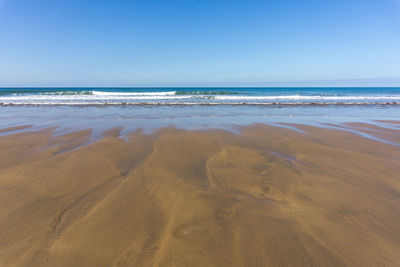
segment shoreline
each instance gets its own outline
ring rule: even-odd
[[[246,106],[277,107],[275,108],[284,107],[303,107],[301,106],[310,107],[351,107],[355,106],[366,107],[376,107],[395,106],[400,105],[400,102],[377,102],[371,103],[355,102],[357,103],[349,102],[331,103],[327,102],[321,103],[316,102],[290,103],[269,102],[263,103],[255,103],[233,102],[212,102],[208,103],[198,102],[193,102],[161,103],[157,102],[151,103],[152,102],[144,103],[129,102],[109,103],[105,102],[97,103],[40,103],[36,104],[28,103],[4,103],[0,102],[0,106],[9,107],[15,106],[26,107],[57,107],[62,106],[69,107],[67,106],[76,107],[91,107],[124,106],[144,106],[142,107],[150,106],[172,106],[170,107],[179,106]]]
[[[81,125],[78,127],[67,128],[58,125],[54,126],[48,125],[43,126],[35,125],[19,125],[0,128],[0,138],[4,136],[28,132],[32,133],[41,131],[54,130],[53,136],[61,136],[71,134],[82,131],[90,130],[92,134],[90,139],[90,143],[99,141],[105,137],[110,131],[114,133],[117,128],[118,135],[116,137],[126,141],[132,133],[138,131],[148,135],[151,135],[164,128],[174,128],[178,130],[197,131],[215,131],[222,130],[236,135],[240,134],[241,130],[258,125],[264,125],[272,127],[290,129],[302,133],[301,127],[308,126],[325,129],[337,130],[355,134],[364,138],[376,141],[380,143],[389,144],[395,146],[400,146],[400,140],[398,134],[400,121],[390,120],[372,120],[370,121],[356,121],[331,123],[323,122],[309,123],[281,122],[275,121],[270,123],[256,122],[245,124],[233,124],[229,127],[214,126],[212,127],[196,127],[192,128],[178,127],[174,125],[155,127],[148,129],[144,127],[130,128],[125,124],[109,127],[102,130],[95,133],[95,129],[90,126]]]

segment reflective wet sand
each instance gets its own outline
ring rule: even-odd
[[[260,124],[255,124],[241,129],[238,134],[221,130],[196,131],[162,128],[151,134],[136,131],[120,139],[120,128],[110,129],[97,141],[91,142],[91,129],[54,136],[55,128],[4,135],[0,139],[0,265],[5,266],[399,266],[400,255],[400,147],[370,139],[344,130],[292,124],[297,130]],[[362,131],[393,142],[400,141],[400,130],[381,128],[364,124],[349,124],[344,126]]]

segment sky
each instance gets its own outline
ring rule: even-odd
[[[232,86],[400,86],[400,0],[263,0],[112,0],[0,0],[0,86]]]

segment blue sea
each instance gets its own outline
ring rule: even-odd
[[[82,129],[93,129],[93,135],[99,137],[102,131],[115,127],[123,127],[123,134],[139,129],[150,131],[167,126],[189,129],[200,129],[221,128],[235,131],[241,126],[256,123],[264,123],[286,127],[283,123],[301,123],[326,127],[330,124],[338,125],[345,122],[364,122],[378,124],[382,120],[400,120],[400,87],[346,88],[303,87],[267,88],[200,87],[186,88],[164,87],[160,88],[0,88],[0,128],[24,125],[31,125],[31,129],[39,129],[56,126],[60,133]]]
[[[317,88],[301,88],[297,87],[291,88],[215,88],[170,88],[165,87],[161,88],[0,88],[0,104],[5,105],[396,105],[400,104],[400,88]]]

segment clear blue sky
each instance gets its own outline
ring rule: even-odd
[[[301,85],[400,85],[400,0],[266,0],[262,1],[242,0],[111,0],[0,0],[0,86],[164,86]]]

